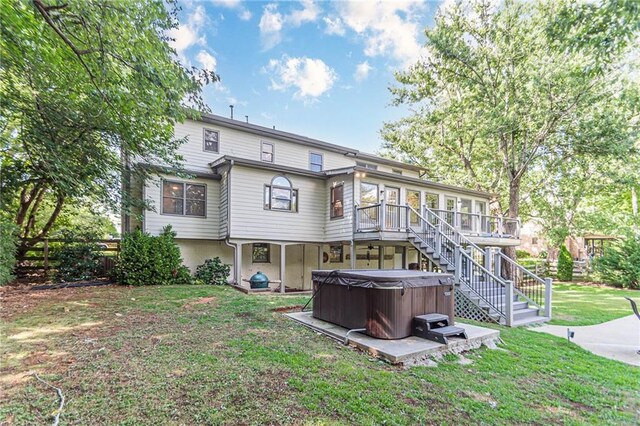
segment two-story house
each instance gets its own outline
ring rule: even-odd
[[[485,267],[494,262],[495,253],[486,248],[518,245],[519,222],[489,215],[491,194],[422,179],[423,168],[369,154],[350,148],[286,132],[204,113],[199,121],[188,120],[175,128],[176,137],[188,137],[188,141],[179,148],[191,177],[187,179],[165,174],[137,185],[138,192],[156,208],[142,213],[142,222],[130,217],[123,218],[123,231],[138,227],[152,234],[158,234],[166,224],[172,224],[185,262],[192,270],[206,259],[218,256],[232,267],[231,283],[248,287],[247,279],[260,270],[273,281],[273,286],[281,291],[311,289],[311,271],[316,269],[433,267],[452,271],[461,250],[473,257]],[[475,250],[488,259],[482,260],[469,249]],[[423,247],[439,243],[439,249]]]

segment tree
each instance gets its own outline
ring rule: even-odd
[[[585,29],[566,22],[566,16],[575,16],[576,4],[561,2],[529,2],[507,1],[497,6],[482,1],[457,3],[437,15],[434,27],[426,30],[426,56],[407,71],[395,74],[400,86],[391,88],[395,104],[412,104],[413,114],[397,122],[385,124],[382,133],[387,151],[428,167],[432,178],[500,194],[493,204],[493,209],[514,219],[520,215],[523,187],[543,186],[555,178],[558,167],[585,155],[620,159],[630,153],[637,124],[632,121],[636,97],[627,95],[633,90],[625,79],[625,70],[618,66],[629,40],[629,26],[634,31],[636,23],[627,24],[624,17],[618,19],[616,3],[608,2],[610,13],[600,17],[607,23],[619,23],[626,31],[612,32],[606,48],[573,35]],[[554,40],[552,34],[562,24],[573,31],[564,40]],[[536,170],[539,181],[531,181]],[[580,13],[595,13],[590,9]]]
[[[0,119],[0,134],[2,138],[2,208],[12,213],[22,241],[22,250],[48,234],[67,202],[89,197],[114,209],[130,206],[134,200],[121,199],[121,179],[126,168],[121,155],[132,157],[138,161],[180,168],[180,159],[175,153],[181,142],[173,137],[173,125],[193,113],[183,107],[186,103],[200,110],[207,110],[200,96],[201,86],[218,78],[213,72],[182,68],[168,42],[167,31],[178,26],[174,1],[148,0],[117,2],[109,0],[79,0],[72,2],[3,0],[0,27],[0,97],[2,104]],[[54,205],[42,220],[43,207],[49,203]],[[146,170],[138,169],[133,173],[146,174]]]

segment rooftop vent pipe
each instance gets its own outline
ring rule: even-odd
[[[232,119],[234,118],[233,113],[234,106],[233,105],[229,105],[230,109],[230,118]]]

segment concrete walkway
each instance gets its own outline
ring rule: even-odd
[[[640,366],[640,356],[637,352],[640,348],[640,321],[635,315],[632,315],[596,325],[586,326],[548,325],[531,328],[532,331],[544,332],[560,337],[567,338],[567,327],[575,332],[572,342],[597,355],[616,360],[635,366]]]

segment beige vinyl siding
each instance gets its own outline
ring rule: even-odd
[[[237,130],[195,121],[188,120],[175,126],[175,138],[188,138],[188,142],[180,146],[178,151],[184,158],[184,165],[188,170],[211,172],[209,164],[221,156],[228,155],[257,161],[261,161],[261,141],[267,142],[274,145],[274,164],[309,170],[309,152],[315,152],[323,155],[323,170],[342,168],[355,165],[355,161],[342,154],[291,142],[287,142],[272,138],[267,138]],[[220,148],[219,153],[207,152],[203,151],[203,134],[205,128],[218,131],[220,136]]]
[[[206,185],[206,217],[197,217],[173,215],[165,215],[161,214],[162,201],[161,194],[162,189],[161,184],[161,179],[157,177],[148,180],[145,186],[145,192],[147,199],[151,202],[156,211],[146,211],[144,224],[145,230],[153,235],[158,235],[164,226],[171,224],[174,230],[177,234],[177,238],[184,239],[220,239],[219,229],[220,225],[219,220],[220,185],[219,181],[206,179],[185,179],[172,176],[163,175],[162,177],[172,181],[197,183]]]
[[[334,177],[328,180],[326,184],[325,197],[326,201],[326,231],[324,241],[346,241],[351,239],[353,234],[353,174],[343,175]],[[344,191],[343,195],[344,201],[344,214],[342,218],[330,219],[330,189],[335,184],[343,183],[344,187]]]
[[[298,213],[264,209],[264,186],[270,184],[272,178],[279,173],[236,165],[231,169],[230,178],[230,185],[231,189],[230,204],[231,237],[272,240],[277,241],[322,241],[324,237],[324,226],[327,208],[326,181],[322,179],[293,175],[285,176],[291,181],[293,188],[298,190]]]

